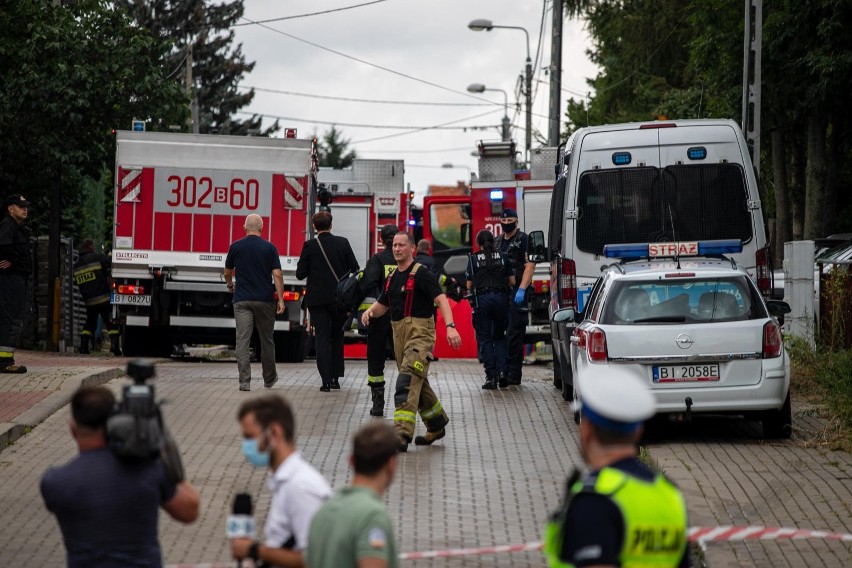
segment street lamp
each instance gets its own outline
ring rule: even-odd
[[[470,167],[466,165],[449,163],[443,163],[440,168],[447,169],[455,169],[457,168],[462,169],[466,169],[468,172],[468,180],[472,182],[475,175]]]
[[[487,88],[484,84],[475,83],[468,86],[467,90],[472,93],[482,93],[486,91],[498,91],[504,94],[504,116],[502,120],[502,127],[501,131],[502,137],[502,141],[506,142],[510,140],[510,122],[508,116],[508,95],[506,91],[498,88]]]
[[[525,87],[526,109],[526,134],[525,138],[526,152],[526,161],[529,162],[531,147],[531,138],[532,126],[531,93],[532,65],[530,55],[530,44],[529,35],[526,29],[522,27],[516,26],[495,25],[492,21],[485,19],[474,19],[468,25],[469,29],[476,31],[490,31],[495,28],[500,29],[514,29],[524,31],[526,38],[526,47],[527,53],[525,65]]]

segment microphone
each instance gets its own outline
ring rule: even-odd
[[[253,508],[251,495],[247,493],[237,493],[234,498],[232,509],[232,514],[228,517],[226,529],[226,534],[228,539],[241,538],[247,538],[254,539],[256,535],[255,521],[253,517]]]

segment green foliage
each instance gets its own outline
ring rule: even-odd
[[[167,79],[161,62],[168,46],[134,25],[124,13],[105,0],[80,0],[69,8],[38,0],[6,2],[0,10],[0,183],[5,193],[22,192],[32,200],[31,223],[37,235],[47,230],[48,189],[61,178],[62,233],[71,236],[80,236],[85,191],[82,181],[88,177],[98,180],[104,167],[110,167],[114,160],[114,141],[111,129],[129,128],[134,118],[144,119],[154,128],[185,123],[188,115],[187,99],[177,84]],[[111,188],[105,187],[104,199],[111,197]]]
[[[341,131],[332,126],[321,138],[318,143],[317,148],[319,159],[319,166],[340,169],[350,167],[357,156],[355,150],[349,150],[350,139],[344,139]]]
[[[278,120],[266,130],[261,130],[262,117],[255,115],[246,120],[239,120],[234,116],[253,101],[255,90],[239,90],[237,86],[245,74],[253,70],[254,64],[246,61],[240,44],[233,46],[234,34],[232,26],[239,21],[244,13],[243,0],[232,0],[213,3],[200,0],[119,0],[115,3],[126,10],[137,23],[165,41],[173,41],[174,45],[166,60],[166,68],[175,70],[175,78],[182,86],[186,84],[186,63],[191,60],[193,89],[197,97],[199,112],[199,132],[204,133],[269,136],[279,130]]]

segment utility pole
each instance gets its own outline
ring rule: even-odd
[[[548,142],[550,146],[555,147],[559,145],[560,139],[560,114],[562,58],[563,12],[563,4],[561,0],[553,2],[552,44],[551,48],[550,85],[550,124]]]
[[[193,62],[193,44],[190,43],[187,48],[188,50],[186,58],[185,75],[185,83],[187,94],[190,98],[191,104],[191,130],[193,134],[199,134],[198,103],[196,93],[193,84],[193,76],[192,72]]]
[[[531,156],[532,113],[532,91],[531,87],[532,75],[532,65],[528,49],[525,67],[525,81],[526,113],[526,135],[525,139],[526,153],[525,162],[528,168]]]
[[[742,110],[742,128],[747,142],[752,144],[753,150],[752,161],[756,176],[759,176],[760,166],[761,67],[762,23],[762,0],[745,0],[744,48]]]

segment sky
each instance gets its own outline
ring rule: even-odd
[[[504,95],[498,91],[472,95],[466,89],[473,82],[507,92],[509,118],[513,120],[513,137],[522,151],[524,146],[525,107],[516,110],[518,79],[524,69],[527,47],[525,32],[513,28],[476,32],[467,28],[469,21],[483,17],[497,25],[525,27],[534,66],[541,35],[538,63],[533,72],[533,130],[547,135],[549,108],[549,77],[552,0],[244,0],[244,18],[235,29],[235,44],[241,44],[246,60],[256,65],[242,80],[240,88],[256,88],[255,100],[243,111],[264,115],[264,127],[278,117],[281,128],[298,128],[298,138],[325,133],[334,123],[361,159],[405,159],[405,182],[415,193],[415,203],[422,201],[428,185],[454,185],[476,171],[476,141],[500,139],[499,125],[504,113]],[[564,21],[561,115],[569,98],[582,98],[589,90],[586,79],[595,76],[596,68],[587,58],[588,38],[579,20]],[[263,23],[248,23],[338,9],[365,3],[353,9]],[[358,102],[339,98],[426,103],[417,105]],[[467,129],[416,129],[435,125],[463,126]],[[375,128],[402,125],[405,129]]]

